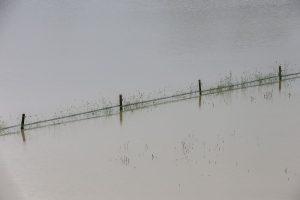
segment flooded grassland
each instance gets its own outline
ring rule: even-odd
[[[244,72],[269,73],[280,64],[299,73],[300,0],[163,0],[101,0],[71,0],[48,1],[30,0],[0,0],[0,128],[19,123],[22,112],[28,114],[27,122],[48,119],[55,115],[63,115],[62,110],[68,114],[98,108],[111,102],[116,105],[119,93],[127,98],[139,91],[143,94],[155,93],[156,89],[173,93],[188,83],[196,84],[200,78],[206,89],[229,72],[240,78]],[[45,200],[146,199],[220,199],[295,200],[300,198],[300,155],[299,146],[300,80],[283,82],[280,93],[276,84],[239,90],[151,107],[104,118],[98,118],[31,130],[22,133],[0,136],[0,200]]]

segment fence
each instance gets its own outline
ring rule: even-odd
[[[199,97],[201,98],[202,96],[215,94],[246,88],[260,86],[270,84],[279,83],[279,89],[281,89],[281,82],[287,80],[293,79],[300,78],[300,72],[296,73],[287,74],[283,74],[281,66],[279,66],[278,74],[273,74],[259,77],[253,80],[243,80],[237,83],[233,83],[229,81],[218,86],[203,90],[201,80],[198,80],[198,88],[183,92],[178,93],[173,95],[150,99],[131,102],[124,102],[124,99],[122,95],[119,95],[119,104],[79,113],[62,116],[30,123],[25,123],[25,114],[22,115],[22,119],[21,124],[7,127],[0,129],[0,136],[9,134],[18,133],[21,129],[24,133],[24,130],[28,130],[67,123],[95,118],[120,114],[120,119],[122,122],[122,113],[125,112],[152,106],[155,106],[166,103]]]

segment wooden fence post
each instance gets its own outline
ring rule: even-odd
[[[199,107],[201,107],[201,103],[202,89],[202,85],[201,80],[198,80],[199,94]]]
[[[21,128],[21,130],[24,130],[25,120],[25,116],[26,118],[25,114],[22,114]]]
[[[123,98],[121,93],[119,96],[119,100],[120,112],[124,111],[123,110]]]
[[[202,94],[202,85],[201,80],[198,80],[199,92],[200,97]]]
[[[278,71],[279,81],[282,81],[282,68],[280,64],[279,67]]]

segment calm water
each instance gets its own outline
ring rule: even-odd
[[[26,132],[26,140],[23,144],[21,134],[0,137],[0,187],[0,198],[3,194],[1,189],[10,188],[6,192],[13,191],[21,199],[29,200],[52,199],[155,199],[271,199],[299,199],[300,179],[299,127],[300,79],[293,82],[285,82],[280,94],[277,85],[241,90],[216,96],[205,96],[202,100],[200,107],[198,99],[168,104],[154,108],[124,113],[122,125],[120,125],[119,116],[85,121]]]
[[[98,0],[53,0],[49,1],[29,0],[0,0],[0,105],[0,117],[8,124],[19,122],[17,118],[24,112],[28,115],[38,115],[37,119],[46,118],[58,111],[65,110],[71,106],[76,112],[100,105],[103,97],[117,103],[117,95],[122,92],[126,96],[140,91],[148,93],[163,89],[173,91],[187,86],[200,78],[207,84],[213,83],[231,71],[238,77],[244,72],[251,72],[255,71],[270,72],[280,63],[293,69],[299,69],[300,33],[300,1],[296,0],[180,0]]]
[[[166,89],[171,92],[185,87],[199,79],[203,80],[205,86],[215,83],[231,71],[234,77],[239,77],[245,72],[272,72],[280,63],[294,71],[300,71],[300,0],[109,0],[53,0],[49,1],[27,0],[0,0],[0,119],[8,124],[19,122],[18,117],[24,112],[28,115],[38,115],[36,119],[46,118],[58,111],[71,108],[76,111],[86,110],[102,104],[102,96],[116,104],[118,93],[124,93],[125,97],[139,91],[148,93]],[[46,200],[143,199],[236,199],[295,200],[300,198],[300,155],[299,146],[300,80],[284,83],[280,93],[277,85],[242,90],[215,96],[205,96],[199,105],[199,100],[195,99],[132,112],[124,113],[122,125],[118,116],[78,122],[70,124],[27,131],[25,144],[20,134],[0,137],[0,200]]]

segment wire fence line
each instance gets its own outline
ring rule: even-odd
[[[73,122],[95,118],[105,117],[125,112],[152,106],[160,105],[166,103],[194,98],[209,95],[221,93],[234,90],[252,87],[262,86],[262,85],[278,83],[278,82],[293,79],[300,78],[300,72],[295,73],[285,74],[274,74],[261,77],[252,80],[236,82],[237,83],[229,82],[225,83],[218,85],[218,86],[203,90],[199,87],[198,89],[191,89],[188,91],[182,92],[168,96],[164,96],[156,98],[152,98],[147,100],[143,100],[131,102],[127,102],[123,105],[121,110],[120,105],[116,105],[108,106],[88,111],[71,114],[33,122],[24,124],[24,130],[30,130],[50,126]],[[0,135],[6,135],[20,132],[21,124],[5,127],[0,129]]]

